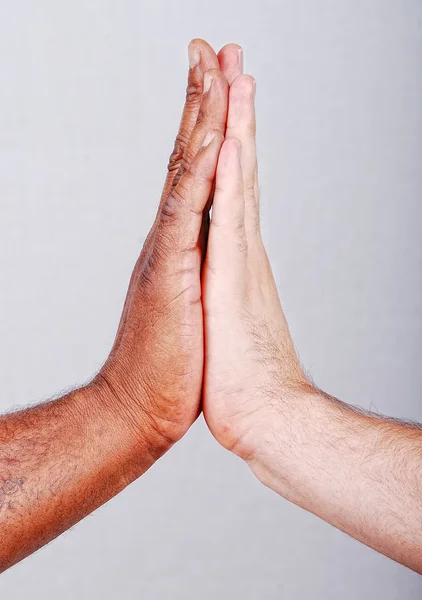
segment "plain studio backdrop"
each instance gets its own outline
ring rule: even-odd
[[[264,236],[289,324],[303,364],[320,386],[343,400],[398,417],[421,420],[422,230],[422,4],[417,0],[209,0],[155,1],[115,0],[0,0],[0,154],[1,368],[0,409],[4,411],[49,397],[88,380],[105,359],[113,341],[130,274],[153,219],[183,105],[187,68],[187,42],[201,36],[217,48],[233,40],[245,47],[245,69],[257,78],[258,136]],[[173,599],[401,600],[421,598],[421,579],[414,573],[367,548],[263,487],[242,462],[218,446],[200,418],[184,439],[129,488],[63,536],[0,577],[0,598],[28,599]]]

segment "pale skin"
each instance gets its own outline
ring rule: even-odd
[[[226,138],[219,157],[212,217],[202,278],[205,325],[205,362],[203,396],[204,415],[211,432],[222,445],[244,459],[262,482],[285,498],[310,511],[371,547],[416,571],[422,572],[422,430],[420,426],[402,423],[357,411],[316,388],[301,368],[281,306],[259,227],[259,194],[255,139],[254,80],[242,74],[231,84]]]
[[[8,568],[70,527],[136,479],[185,434],[202,409],[211,433],[226,448],[244,459],[259,479],[282,496],[308,510],[380,552],[422,573],[422,429],[414,426],[359,412],[318,390],[301,369],[288,329],[260,233],[258,180],[255,138],[254,79],[242,73],[241,51],[234,43],[223,48],[218,55],[201,39],[190,44],[190,68],[187,102],[156,218],[133,273],[115,343],[107,361],[92,383],[58,400],[0,418],[0,571]],[[212,220],[208,228],[209,198],[213,198]]]

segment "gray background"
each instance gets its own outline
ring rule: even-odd
[[[301,358],[319,385],[342,399],[397,416],[421,420],[422,246],[420,242],[422,175],[422,3],[417,0],[236,1],[220,0],[198,1],[0,0],[0,112],[1,410],[39,400],[87,379],[102,365],[113,340],[131,270],[153,218],[184,99],[187,42],[200,35],[217,47],[233,40],[245,45],[247,70],[257,76],[260,162],[264,233],[286,312]],[[177,446],[136,483],[68,533],[0,577],[1,598],[104,599],[333,599],[417,599],[422,591],[419,576],[364,547],[261,486],[244,464],[218,446],[200,420]]]

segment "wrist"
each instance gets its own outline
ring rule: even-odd
[[[286,396],[279,400],[277,410],[267,416],[266,422],[261,424],[260,435],[256,436],[254,448],[247,461],[251,469],[262,483],[290,501],[325,518],[324,514],[336,509],[336,498],[346,493],[353,493],[353,481],[359,478],[359,473],[363,464],[369,465],[377,458],[373,450],[385,435],[385,422],[369,416],[362,411],[358,410],[315,388],[308,388],[299,393]],[[331,500],[327,503],[327,490],[331,491]]]
[[[278,398],[260,419],[249,441],[249,450],[246,461],[250,468],[262,483],[286,498],[302,506],[307,503],[301,497],[307,495],[309,477],[318,477],[320,469],[324,469],[325,445],[333,446],[328,438],[334,434],[337,422],[350,410],[345,405],[309,384],[300,389],[282,392]]]
[[[76,410],[85,426],[102,434],[109,453],[112,460],[121,465],[129,483],[138,477],[169,449],[170,445],[169,441],[155,431],[142,409],[131,405],[123,392],[109,382],[108,378],[100,374],[95,377],[88,385],[78,391],[76,402]]]

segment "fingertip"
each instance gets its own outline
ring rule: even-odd
[[[231,95],[238,94],[243,95],[254,96],[256,89],[256,82],[255,78],[251,75],[247,74],[239,74],[232,83],[230,91]]]
[[[208,43],[203,39],[198,37],[199,38],[194,38],[190,41],[189,45],[206,46],[204,47],[208,46],[210,47]]]
[[[191,69],[195,68],[200,62],[201,58],[201,54],[200,50],[198,46],[195,42],[196,42],[196,40],[192,40],[194,41],[191,41],[188,47],[188,51],[189,65]]]
[[[224,59],[230,56],[240,64],[240,59],[243,58],[243,50],[242,46],[236,43],[228,43],[220,49],[217,55],[219,59]]]
[[[234,81],[237,76],[243,73],[243,49],[239,44],[231,43],[222,48],[217,55],[221,71],[225,74],[230,84]]]
[[[200,38],[193,38],[189,44],[188,49],[190,67],[193,68],[201,64],[202,69],[204,72],[211,68],[219,68],[219,63],[215,51],[206,41]]]
[[[219,54],[229,49],[235,48],[233,49],[239,49],[243,47],[240,44],[231,42],[225,45],[220,49]]]

